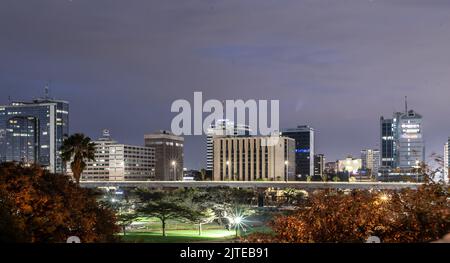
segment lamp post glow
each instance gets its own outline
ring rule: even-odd
[[[172,163],[174,174],[174,180],[177,180],[176,175],[176,161],[174,161],[176,160],[172,161]]]
[[[286,172],[285,179],[286,183],[288,180],[289,172],[289,168],[288,164],[289,166],[289,161],[288,160],[284,160],[286,161],[284,162],[286,167]]]
[[[233,219],[235,225],[236,237],[236,238],[238,237],[238,233],[240,225],[242,222],[242,217],[238,216]]]

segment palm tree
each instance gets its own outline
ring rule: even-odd
[[[73,175],[77,185],[79,185],[81,175],[86,166],[86,161],[95,161],[95,149],[94,144],[88,136],[87,138],[84,134],[76,133],[64,140],[61,149],[62,160],[66,163],[71,161],[70,165]]]

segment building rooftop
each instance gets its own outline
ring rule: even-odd
[[[150,134],[146,134],[144,135],[144,139],[169,139],[173,140],[184,141],[184,137],[175,135],[171,132],[167,130],[160,130],[160,131]]]

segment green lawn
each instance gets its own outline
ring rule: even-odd
[[[131,229],[127,231],[126,235],[120,234],[123,242],[138,243],[179,243],[202,242],[229,242],[236,238],[234,229],[228,230],[216,223],[206,224],[202,226],[202,235],[198,235],[198,225],[176,220],[168,220],[166,226],[166,237],[162,237],[161,223],[159,219],[150,217],[140,217],[135,220],[135,222],[141,225],[136,225]],[[271,233],[271,229],[263,224],[260,223],[255,225],[253,224],[256,223],[261,222],[261,217],[256,215],[248,218],[248,225],[252,225],[251,227],[247,227],[246,231],[240,231],[240,235],[243,236],[256,232],[265,233]]]
[[[231,241],[235,236],[235,232],[222,229],[209,229],[203,230],[201,236],[198,235],[198,230],[166,230],[167,237],[163,237],[161,231],[155,231],[149,232],[145,231],[133,232],[128,232],[125,236],[121,235],[123,242],[138,243],[179,243],[202,242],[222,242]]]

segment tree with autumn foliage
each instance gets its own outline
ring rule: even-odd
[[[273,234],[252,234],[245,241],[252,242],[287,242],[291,243],[330,242],[365,242],[369,236],[378,236],[382,242],[431,242],[441,238],[450,231],[450,199],[448,186],[429,181],[416,190],[406,189],[399,191],[356,190],[349,192],[330,190],[323,190],[311,194],[308,201],[291,214],[276,217],[270,224]]]
[[[96,201],[95,193],[91,190],[78,187],[72,182],[68,176],[60,174],[54,174],[37,166],[29,167],[13,163],[1,163],[0,168],[0,233],[1,241],[8,242],[65,242],[69,236],[78,236],[82,242],[110,242],[115,240],[115,234],[121,230],[115,223],[116,219],[112,210],[106,206]]]
[[[84,134],[78,133],[72,135],[63,141],[61,148],[61,153],[62,159],[65,163],[70,162],[70,167],[77,185],[79,185],[80,180],[82,172],[87,166],[86,161],[95,161],[95,149],[94,144],[88,136],[87,138]]]

